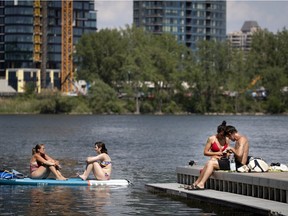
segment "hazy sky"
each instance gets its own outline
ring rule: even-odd
[[[288,0],[277,1],[243,0],[227,0],[227,32],[238,31],[240,30],[244,22],[250,20],[257,21],[261,28],[265,28],[271,31],[276,33],[278,30],[282,31],[284,27],[288,28]],[[132,12],[133,5],[132,0],[95,0],[95,2],[97,13],[98,29],[107,28],[125,28],[125,25],[131,25],[133,18],[133,10]]]

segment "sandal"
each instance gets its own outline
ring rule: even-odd
[[[205,188],[202,188],[196,185],[193,190],[205,190]]]
[[[190,190],[194,190],[195,188],[195,186],[193,185],[189,185],[187,186],[183,189]]]

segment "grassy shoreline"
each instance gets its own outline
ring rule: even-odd
[[[134,112],[135,108],[135,105],[133,105],[133,101],[122,101],[124,100],[111,101],[99,103],[100,102],[95,103],[91,104],[91,100],[89,98],[81,97],[66,97],[59,95],[48,95],[44,96],[39,95],[30,97],[24,96],[9,98],[0,98],[0,115],[10,115],[12,114],[19,115],[46,114],[54,114],[77,115],[148,115],[202,115],[213,116],[234,115],[251,115],[255,116],[274,115],[288,115],[288,112],[275,113],[263,112],[259,111],[243,112],[226,112],[224,111],[216,112],[194,113],[182,111],[178,107],[174,109],[169,109],[168,111],[156,112],[151,109],[147,111],[136,113]],[[97,106],[95,109],[95,104]]]

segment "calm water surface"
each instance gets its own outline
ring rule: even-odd
[[[62,187],[0,186],[0,215],[155,215],[253,215],[253,214],[219,206],[156,195],[145,190],[146,183],[176,182],[175,167],[186,165],[190,159],[196,160],[200,164],[204,164],[207,159],[203,155],[203,150],[207,137],[215,133],[218,125],[224,120],[233,125],[250,139],[250,155],[263,157],[268,163],[275,162],[287,163],[287,116],[76,116],[54,115],[5,115],[0,117],[1,128],[0,133],[0,158],[1,166],[9,169],[13,168],[28,175],[32,147],[39,143],[45,143],[47,153],[60,160],[63,166],[63,174],[67,177],[75,177],[76,173],[83,171],[85,158],[90,155],[94,155],[94,142],[100,140],[105,142],[113,162],[113,173],[112,178],[132,180],[133,186],[126,187]]]

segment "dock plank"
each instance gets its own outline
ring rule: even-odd
[[[288,204],[264,199],[237,194],[209,189],[198,191],[200,190],[186,190],[183,188],[183,184],[175,183],[157,183],[155,184],[147,184],[146,187],[149,191],[157,193],[164,193],[168,195],[177,196],[183,197],[189,199],[195,199],[203,201],[212,203],[225,205],[231,207],[235,207],[240,208],[245,207],[248,211],[253,212],[264,215],[284,215],[288,216]]]

